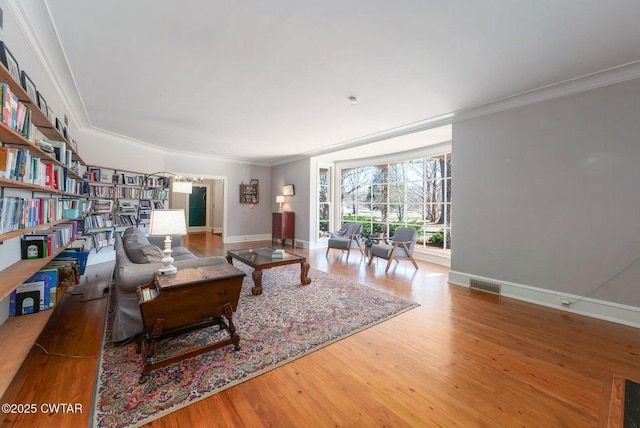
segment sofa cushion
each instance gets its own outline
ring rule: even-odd
[[[140,244],[149,245],[150,243],[143,231],[134,227],[129,227],[131,228],[126,229],[122,236],[123,242],[125,249],[130,244],[136,244],[136,243]]]
[[[125,252],[130,261],[137,264],[157,263],[162,261],[163,253],[158,246],[149,244],[129,242],[131,243],[125,245]]]

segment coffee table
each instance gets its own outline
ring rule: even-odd
[[[283,259],[272,259],[272,255],[275,249],[268,247],[252,249],[228,250],[226,259],[231,265],[233,258],[253,268],[252,277],[255,285],[252,289],[252,294],[259,295],[263,293],[262,280],[262,271],[270,268],[292,264],[300,264],[301,268],[300,281],[302,285],[307,285],[311,283],[311,279],[308,276],[310,266],[305,257],[285,252]]]

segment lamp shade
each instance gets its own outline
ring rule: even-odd
[[[279,195],[277,196],[276,197],[276,203],[283,203],[285,202],[285,198],[284,195]]]
[[[175,181],[175,179],[172,183],[172,191],[175,193],[182,193],[191,194],[192,192],[192,182]]]
[[[149,230],[149,235],[156,236],[187,235],[184,209],[167,209],[165,210],[155,210],[151,211]]]

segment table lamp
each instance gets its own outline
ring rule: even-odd
[[[154,236],[166,236],[164,241],[165,247],[163,251],[164,256],[162,260],[162,267],[158,270],[161,275],[172,275],[177,273],[177,269],[173,264],[174,260],[171,256],[172,251],[171,246],[171,239],[172,235],[187,235],[186,229],[185,214],[183,209],[163,209],[151,211],[149,230],[149,235]]]
[[[276,201],[279,205],[279,211],[282,211],[282,205],[285,201],[285,199],[284,195],[280,195],[276,196]]]

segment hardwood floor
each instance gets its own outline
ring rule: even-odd
[[[359,254],[352,254],[347,263],[337,250],[325,258],[325,250],[286,249],[308,257],[312,268],[336,274],[419,302],[421,306],[253,379],[150,423],[152,427],[325,426],[598,427],[607,417],[612,375],[640,379],[640,335],[637,329],[448,285],[446,268],[422,262],[418,271],[406,260],[384,273],[385,262],[375,262],[368,268]],[[82,403],[82,414],[58,414],[2,415],[2,426],[29,427],[86,426],[89,420],[98,359],[74,359],[46,354],[35,346],[0,402],[5,403]],[[50,351],[66,354],[93,356],[99,353],[106,299],[81,303],[76,296],[66,295],[38,342]],[[249,247],[249,243],[222,246],[220,237],[209,234],[193,234],[184,241],[197,255],[223,255],[227,249]],[[265,241],[253,245],[270,245]]]

